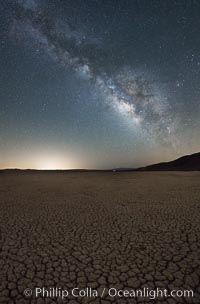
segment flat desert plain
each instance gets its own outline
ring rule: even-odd
[[[0,173],[0,303],[104,303],[170,303],[200,303],[200,172],[45,172],[13,172]],[[120,290],[144,288],[153,289],[158,288],[171,290],[178,289],[194,290],[194,297],[177,297],[157,298],[153,300],[149,298],[112,297],[106,293],[109,288]],[[74,288],[100,290],[106,288],[105,294],[101,297],[75,297],[70,294],[65,300],[59,298],[23,294],[26,288],[34,289],[36,287],[57,288],[70,290]]]

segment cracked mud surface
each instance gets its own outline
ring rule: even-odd
[[[97,298],[68,298],[65,303],[158,303],[200,303],[200,173],[155,173],[53,173],[25,173],[0,173],[0,303],[38,303],[62,303],[61,299],[39,298],[26,298],[23,294],[24,288],[45,287],[62,287],[69,288],[78,287],[82,288],[89,287],[97,289],[101,287],[114,287],[118,289],[149,287],[147,288],[192,289],[195,293],[195,298],[169,298],[151,300],[149,299],[111,298],[106,295],[103,299]]]

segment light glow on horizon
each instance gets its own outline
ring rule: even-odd
[[[0,169],[18,169],[25,170],[29,169],[38,170],[67,170],[76,169],[80,167],[80,165],[78,161],[69,156],[69,153],[59,151],[55,151],[54,149],[49,151],[44,151],[38,150],[31,154],[24,151],[21,153],[17,155],[15,163],[14,161],[9,161],[2,163],[0,163]]]

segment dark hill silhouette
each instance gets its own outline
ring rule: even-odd
[[[138,168],[137,171],[199,171],[200,169],[200,152],[193,154],[184,156],[177,159],[173,161],[158,163],[159,164],[154,164],[144,167]]]
[[[39,173],[37,172],[46,173],[56,172],[59,173],[64,173],[69,172],[67,173],[96,172],[120,172],[141,171],[200,171],[200,152],[194,154],[183,156],[175,160],[167,162],[163,162],[146,166],[145,167],[135,168],[124,168],[102,169],[69,169],[59,170],[61,169],[55,170],[48,170],[26,169],[19,169],[15,168],[11,169],[0,169],[0,173],[14,172],[17,173],[21,172],[32,173]]]

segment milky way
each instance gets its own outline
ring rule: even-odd
[[[170,109],[166,98],[159,93],[158,83],[156,89],[154,84],[143,74],[136,72],[133,67],[123,67],[116,73],[112,73],[109,68],[103,61],[107,55],[103,47],[88,37],[78,29],[73,29],[66,19],[64,26],[59,24],[55,18],[46,17],[45,10],[40,7],[39,2],[33,1],[21,1],[17,2],[21,7],[19,18],[15,24],[16,30],[22,31],[27,31],[27,34],[32,35],[35,42],[39,42],[44,49],[51,55],[53,59],[66,66],[70,66],[76,72],[78,76],[94,84],[94,89],[99,90],[103,100],[110,108],[117,112],[135,128],[139,128],[148,133],[148,136],[155,137],[160,141],[174,146],[178,143],[175,137],[175,131],[176,127],[170,115]]]

